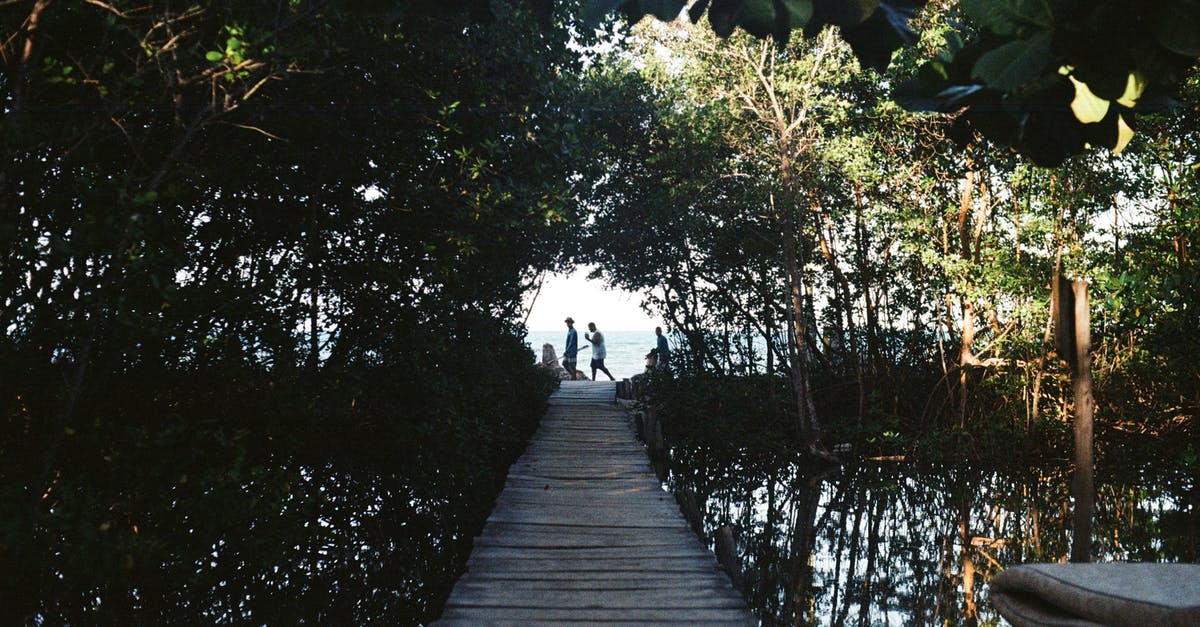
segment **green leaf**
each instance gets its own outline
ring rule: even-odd
[[[224,58],[223,53],[214,50],[206,52],[205,58],[209,61],[214,63],[219,62]]]
[[[1045,70],[1049,57],[1051,38],[1050,33],[1043,32],[1029,39],[1019,39],[1000,46],[981,56],[972,68],[972,78],[981,81],[991,88],[1003,91],[1011,91],[1040,78]]]
[[[1047,0],[962,0],[961,8],[977,25],[991,32],[1004,37],[1016,37],[1026,35],[1032,31],[1051,29],[1054,23],[1053,13]]]
[[[739,0],[714,0],[709,8],[708,17],[713,30],[718,37],[725,38],[732,34],[738,23],[741,6]]]
[[[866,20],[879,9],[880,0],[827,0],[821,3],[822,15],[828,23],[844,28],[857,26]]]
[[[598,27],[606,16],[616,11],[621,11],[629,22],[635,23],[648,14],[652,15],[662,21],[672,21],[677,18],[685,6],[683,0],[590,0],[583,5],[582,16],[584,25],[590,27]]]
[[[803,28],[811,20],[813,13],[813,5],[812,0],[781,0],[786,12],[790,28],[795,29]]]
[[[132,203],[135,207],[144,208],[154,204],[158,199],[158,193],[153,190],[147,190],[136,195],[132,199]]]
[[[582,20],[585,26],[592,28],[599,26],[605,17],[616,10],[625,3],[625,0],[591,0],[584,3],[582,9],[581,14]]]
[[[643,15],[648,13],[660,20],[666,22],[670,22],[678,18],[684,7],[685,3],[680,0],[637,0],[636,4]]]
[[[1175,1],[1163,3],[1160,15],[1155,25],[1154,36],[1161,45],[1175,53],[1190,57],[1200,57],[1200,0],[1176,0]]]
[[[1110,105],[1109,101],[1098,97],[1092,93],[1086,84],[1071,76],[1069,77],[1075,88],[1075,97],[1071,103],[1070,107],[1076,118],[1085,125],[1101,121],[1107,114]]]
[[[757,37],[765,37],[771,35],[775,30],[776,13],[774,0],[742,0],[742,10],[740,24],[747,32]]]

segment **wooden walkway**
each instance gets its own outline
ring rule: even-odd
[[[635,623],[758,624],[713,555],[692,532],[671,495],[663,491],[636,436],[629,415],[615,404],[615,386],[612,382],[565,381],[550,400],[548,409],[523,456],[510,468],[507,483],[472,551],[467,570],[453,590],[438,624]]]

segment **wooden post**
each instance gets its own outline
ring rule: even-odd
[[[662,457],[665,451],[665,443],[662,434],[661,423],[655,412],[651,411],[652,423],[652,429],[651,436],[653,441],[652,446],[655,456]]]
[[[1072,495],[1075,502],[1073,528],[1073,538],[1070,560],[1074,562],[1089,562],[1091,558],[1092,528],[1094,511],[1093,422],[1095,410],[1090,353],[1090,319],[1088,285],[1085,279],[1075,279],[1072,286],[1074,305],[1074,347],[1072,376],[1074,404],[1074,447],[1075,467],[1072,485]]]
[[[630,380],[626,378],[616,383],[616,397],[619,399],[632,399],[633,397],[631,390],[631,384]]]
[[[1055,347],[1059,357],[1066,361],[1074,370],[1076,357],[1075,344],[1076,329],[1075,318],[1075,300],[1072,282],[1063,275],[1058,273],[1053,282],[1051,300],[1051,317],[1054,321],[1054,329]]]
[[[730,577],[732,583],[738,591],[745,595],[744,582],[740,560],[737,553],[736,541],[731,526],[725,525],[718,530],[715,539],[717,557],[719,562]]]
[[[680,509],[691,528],[696,535],[702,538],[704,537],[704,518],[697,499],[695,495],[691,490],[686,489],[682,489],[675,492],[675,498]]]

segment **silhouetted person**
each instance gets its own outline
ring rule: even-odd
[[[606,348],[603,335],[598,331],[595,323],[589,321],[588,326],[590,333],[585,333],[584,338],[592,344],[592,357],[590,361],[590,365],[592,372],[592,379],[595,380],[597,375],[597,370],[604,372],[610,379],[615,381],[615,378],[605,366],[604,361],[606,354]]]
[[[656,367],[664,369],[668,367],[670,351],[668,342],[662,331],[661,327],[656,327],[655,332],[657,339],[657,344],[654,350],[656,358]]]
[[[577,333],[573,326],[574,322],[573,318],[567,317],[564,321],[568,327],[568,331],[564,351],[564,356],[562,364],[564,368],[569,373],[571,380],[576,380],[577,369],[576,368],[578,348],[578,340]]]

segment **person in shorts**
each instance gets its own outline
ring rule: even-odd
[[[604,364],[604,360],[606,356],[606,348],[603,335],[598,331],[594,322],[588,322],[589,333],[585,333],[584,338],[592,344],[592,357],[590,362],[590,366],[592,371],[592,379],[595,380],[597,375],[597,370],[604,372],[610,379],[615,381],[615,377],[611,374]]]

